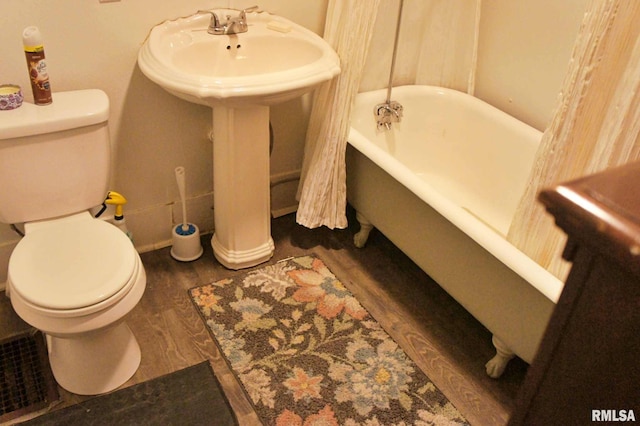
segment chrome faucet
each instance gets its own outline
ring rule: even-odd
[[[248,27],[246,13],[249,12],[255,11],[260,7],[254,6],[239,11],[238,15],[234,17],[230,15],[226,15],[226,20],[223,24],[215,12],[210,10],[198,10],[198,13],[208,13],[212,16],[207,32],[213,35],[227,35],[248,32]]]
[[[378,130],[389,130],[394,122],[400,122],[403,116],[403,106],[396,101],[387,101],[384,103],[379,104],[374,107],[374,117],[375,115]]]

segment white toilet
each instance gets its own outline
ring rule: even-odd
[[[23,320],[46,334],[51,367],[58,384],[70,392],[85,395],[94,395],[111,391],[126,382],[137,370],[141,357],[139,345],[123,319],[140,301],[146,285],[146,275],[139,256],[128,237],[116,227],[92,216],[89,209],[102,203],[107,194],[110,165],[110,147],[108,127],[109,99],[101,90],[81,90],[69,92],[54,93],[52,105],[41,106],[25,103],[17,109],[0,112],[0,222],[11,224],[24,223],[25,235],[14,249],[9,262],[7,291],[16,312]]]

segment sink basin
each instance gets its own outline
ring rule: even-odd
[[[213,35],[206,33],[210,18],[210,14],[197,14],[189,17],[166,21],[154,27],[139,52],[138,63],[141,70],[148,78],[179,98],[196,103],[211,106],[219,104],[235,107],[245,105],[271,105],[295,98],[310,90],[316,85],[332,78],[340,72],[339,58],[330,46],[318,35],[282,17],[263,12],[259,13],[247,13],[248,32],[230,35]],[[237,16],[238,10],[218,9],[216,13],[221,18],[227,15]]]

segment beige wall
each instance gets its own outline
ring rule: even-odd
[[[87,88],[102,88],[111,99],[110,123],[115,159],[112,176],[112,189],[122,192],[130,200],[125,209],[125,216],[140,251],[170,244],[171,225],[179,216],[178,194],[173,171],[178,164],[186,167],[190,218],[206,231],[212,228],[212,206],[211,145],[208,139],[211,118],[209,109],[182,101],[168,94],[145,78],[136,66],[137,51],[152,26],[168,18],[188,15],[201,8],[226,7],[246,7],[258,3],[262,8],[284,16],[318,33],[322,32],[328,0],[163,0],[125,0],[101,4],[99,0],[4,1],[0,17],[0,83],[18,83],[30,93],[21,41],[22,28],[36,24],[43,33],[53,91]],[[476,84],[476,95],[541,129],[548,122],[569,58],[573,41],[587,0],[482,0]],[[308,97],[272,108],[275,143],[271,165],[273,178],[287,177],[300,168],[308,109]],[[375,57],[366,81],[370,88],[385,87],[388,77],[388,67],[383,66],[390,51],[391,37],[381,37],[372,48]],[[420,28],[413,18],[412,8],[426,14],[431,9],[446,13],[453,23],[457,12],[442,3],[450,0],[406,0],[407,28]],[[5,280],[8,257],[18,239],[8,226],[0,225],[0,283]],[[273,208],[286,210],[291,204],[297,181],[273,187]],[[465,26],[461,31],[465,39],[474,35],[469,26],[475,15],[475,0],[458,0]],[[428,41],[406,33],[401,40],[406,49],[433,53]],[[378,24],[387,30],[395,26],[396,14],[391,11],[382,13]],[[393,0],[384,1],[382,6],[388,10]],[[457,74],[466,75],[467,71],[454,70]],[[405,67],[403,73],[409,76],[412,72]],[[468,66],[468,58],[461,61]]]
[[[544,130],[550,121],[557,97],[561,89],[564,76],[567,70],[573,46],[588,0],[482,0],[475,95],[540,130]]]

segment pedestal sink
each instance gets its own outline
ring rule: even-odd
[[[269,259],[275,251],[270,228],[269,142],[269,106],[295,98],[311,90],[318,84],[331,79],[340,72],[339,58],[329,45],[314,33],[284,18],[264,12],[245,13],[249,31],[238,34],[211,35],[207,31],[212,16],[208,13],[200,13],[187,17],[166,21],[154,27],[139,52],[138,63],[141,70],[148,78],[172,94],[186,101],[213,107],[213,164],[215,232],[211,243],[216,257],[221,264],[230,269],[240,269],[256,265]],[[239,10],[220,9],[212,11],[222,19],[238,16]]]

